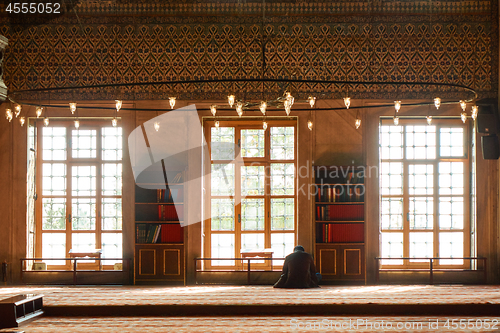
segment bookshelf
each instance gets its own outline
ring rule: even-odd
[[[316,189],[316,193],[314,202],[315,252],[317,270],[322,274],[324,282],[365,283],[365,269],[364,242],[365,238],[364,207],[365,188],[364,181],[364,169],[351,166],[315,166],[314,171],[314,182]]]
[[[185,283],[184,236],[184,230],[181,226],[184,216],[184,188],[182,183],[162,184],[164,189],[147,189],[140,186],[145,184],[137,184],[135,188],[135,259],[134,284],[152,284]]]

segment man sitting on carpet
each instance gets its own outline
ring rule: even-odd
[[[294,252],[286,257],[283,267],[282,273],[279,280],[275,283],[274,288],[314,288],[319,287],[318,283],[321,279],[321,275],[316,272],[315,265],[312,256],[305,251],[304,247],[299,245],[294,248]]]

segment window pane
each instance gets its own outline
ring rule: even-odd
[[[382,214],[381,215],[381,221],[382,229],[403,229],[403,198],[382,198],[381,207]]]
[[[409,197],[409,219],[410,229],[433,229],[434,226],[433,223],[434,202],[432,197]]]
[[[433,257],[433,232],[411,232],[409,236],[410,246],[410,258],[428,258]],[[410,262],[430,262],[427,260],[410,260]]]
[[[66,160],[66,128],[62,127],[42,127],[43,139],[42,137],[43,143],[42,142],[43,147],[42,156],[43,160]]]
[[[436,159],[436,126],[406,126],[406,159]]]
[[[122,198],[102,198],[102,230],[122,230]]]
[[[66,195],[66,165],[61,163],[44,163],[42,169],[43,167],[42,189],[43,195]]]
[[[403,159],[403,126],[391,126],[381,126],[380,133],[380,159]]]
[[[264,233],[243,233],[241,236],[241,251],[248,250],[261,250],[265,248],[264,241]],[[253,264],[262,264],[267,262],[263,260],[262,260],[251,260],[250,263]],[[243,265],[247,263],[247,261],[243,261]]]
[[[234,230],[234,199],[211,199],[211,230],[228,230],[226,231]]]
[[[294,164],[290,163],[272,163],[271,166],[271,195],[294,195],[294,180],[295,176],[294,171]]]
[[[102,195],[122,195],[122,163],[107,163],[102,165]]]
[[[462,258],[464,255],[463,245],[464,241],[462,232],[441,232],[439,235],[439,257],[448,258]],[[439,265],[463,265],[463,259],[444,259],[439,261]]]
[[[234,147],[235,141],[235,129],[232,127],[221,127],[217,128],[213,127],[211,129],[211,156],[212,160],[233,160],[235,156],[235,151]]]
[[[72,155],[73,158],[96,158],[96,140],[97,130],[84,130],[78,129],[80,130],[72,130],[72,139],[71,143]]]
[[[211,196],[230,196],[234,195],[234,164],[212,164],[211,179]]]
[[[464,201],[463,197],[440,197],[439,200],[439,226],[441,230],[447,230],[458,229],[460,230],[464,228]]]
[[[96,166],[72,166],[72,196],[96,196]]]
[[[386,258],[403,258],[403,233],[396,233],[390,232],[392,233],[382,233],[381,242],[381,257]],[[403,264],[403,260],[389,259],[391,260],[381,260],[381,265],[399,265]]]
[[[234,258],[235,254],[235,234],[211,234],[211,258]],[[231,265],[235,264],[234,260],[212,260],[211,262],[212,266]]]
[[[241,130],[241,157],[264,157],[265,153],[264,146],[265,142],[264,129],[250,129],[246,130]]]
[[[75,252],[87,252],[92,251],[97,248],[96,247],[96,237],[95,233],[73,233],[72,236],[72,251]]]
[[[271,137],[270,143],[271,153],[271,159],[276,160],[290,160],[294,159],[294,127],[271,127],[270,131]]]
[[[433,195],[433,172],[433,165],[427,164],[409,164],[409,195]]]
[[[107,161],[112,160],[122,160],[122,127],[103,127],[102,130],[102,159]]]
[[[242,251],[245,250],[251,250],[264,249],[265,247],[264,243],[265,235],[264,233],[243,233],[241,236],[241,245]],[[251,263],[257,263],[257,261],[251,261]],[[263,263],[263,260],[259,262]]]
[[[264,216],[265,212],[264,207],[264,199],[247,199],[242,199],[241,208],[241,226],[242,230],[264,230],[265,217]]]
[[[278,199],[271,199],[271,230],[294,230],[294,198],[280,198]]]
[[[450,195],[462,195],[464,192],[464,162],[439,162],[439,194]]]
[[[122,258],[122,233],[103,233],[101,237],[102,237],[102,258]],[[113,265],[116,263],[121,263],[121,260],[116,261],[108,260],[103,260],[102,263],[104,265]]]
[[[62,230],[66,229],[66,200],[63,198],[43,198],[42,203],[43,203],[42,224],[42,230]]]
[[[72,230],[95,230],[96,208],[96,200],[89,198],[77,198],[72,200]]]
[[[42,258],[66,258],[66,233],[42,233]],[[61,260],[48,260],[47,263],[49,265],[65,265],[67,261]]]
[[[462,157],[465,155],[464,134],[464,128],[440,128],[440,156],[445,157]]]
[[[398,162],[382,162],[381,165],[381,180],[380,178],[381,194],[384,195],[403,195],[403,164]]]
[[[295,245],[295,233],[271,233],[271,248],[273,251],[273,258],[285,258],[287,255],[292,253]],[[284,260],[273,260],[273,265],[283,265]]]
[[[264,166],[241,166],[241,195],[264,195],[265,168]]]

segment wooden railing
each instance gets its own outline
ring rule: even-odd
[[[474,272],[474,271],[483,273],[484,283],[488,282],[487,281],[487,258],[479,257],[446,258],[446,257],[418,258],[408,257],[390,258],[380,257],[376,257],[376,282],[379,283],[379,272],[406,272],[425,271],[429,271],[429,284],[434,284],[434,272],[452,272],[461,271]],[[446,268],[435,268],[434,261],[436,260],[469,260],[470,266],[472,266],[472,261],[483,261],[482,269],[468,269]],[[380,260],[411,260],[428,261],[429,263],[428,268],[417,267],[413,268],[412,267],[398,268],[380,268]]]
[[[273,260],[285,261],[285,258],[273,258],[253,257],[248,258],[194,258],[194,278],[195,284],[198,284],[197,277],[197,273],[204,272],[210,272],[214,273],[216,272],[247,273],[247,284],[251,284],[251,272],[272,272],[276,273],[279,270],[273,270]],[[209,269],[207,270],[198,268],[198,262],[202,262],[205,261],[242,261],[241,269]],[[251,270],[251,261],[268,261],[271,260],[269,268],[265,270]],[[246,262],[246,268],[244,266]]]
[[[102,273],[118,273],[129,272],[129,280],[131,277],[130,266],[131,258],[21,258],[20,261],[20,274],[21,282],[24,282],[24,273],[29,272],[29,273],[48,272],[68,273],[72,273],[73,277],[73,284],[76,285],[77,283],[77,272],[92,272],[97,274]],[[36,262],[59,261],[73,261],[72,269],[68,270],[30,270],[26,269],[26,262],[30,261]],[[121,270],[102,270],[101,267],[102,267],[101,262],[106,261],[122,261],[123,265]],[[80,269],[79,271],[77,263],[79,261],[99,261],[99,270]]]

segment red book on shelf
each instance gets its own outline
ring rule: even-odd
[[[164,243],[182,243],[183,241],[183,230],[180,224],[163,224],[161,230],[161,242]]]
[[[332,236],[332,242],[348,242],[346,243],[353,242],[364,242],[364,224],[331,224]]]
[[[339,205],[330,207],[329,214],[329,220],[336,221],[362,221],[364,218],[364,205],[353,204],[351,205]]]

